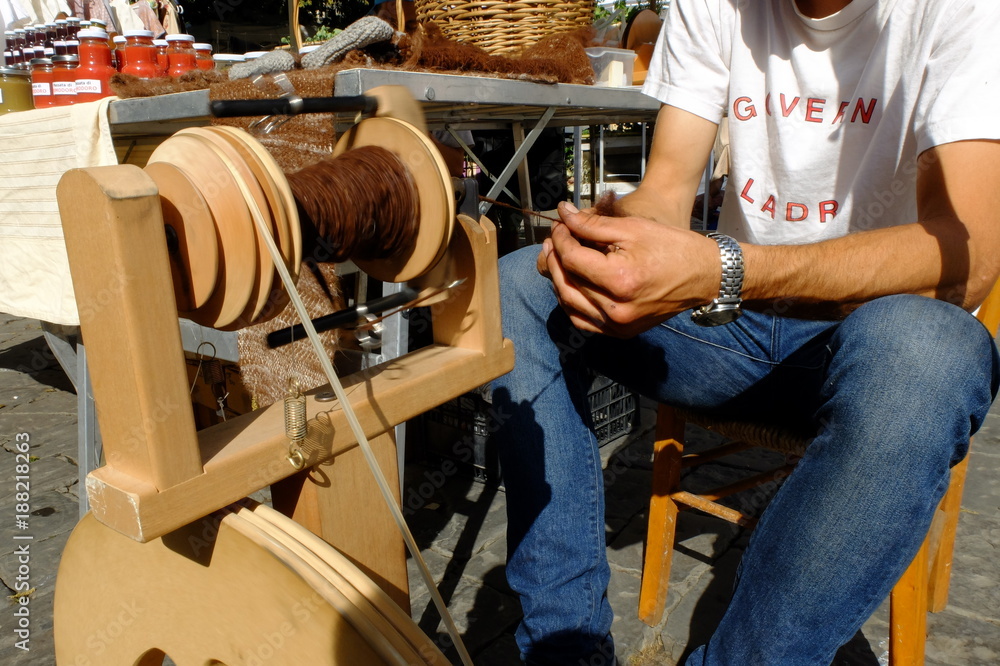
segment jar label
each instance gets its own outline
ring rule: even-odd
[[[75,83],[75,89],[77,94],[101,94],[102,91],[101,86],[101,81],[97,79],[77,79]]]
[[[52,93],[50,84],[47,82],[32,82],[32,94],[35,96],[51,96]]]
[[[73,81],[57,81],[53,83],[53,95],[76,95],[76,83]]]

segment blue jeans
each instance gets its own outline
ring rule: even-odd
[[[734,323],[713,328],[697,327],[685,312],[630,340],[580,333],[558,307],[550,283],[535,271],[536,245],[504,257],[500,267],[504,334],[515,342],[516,368],[494,384],[494,410],[504,416],[498,448],[505,480],[509,522],[507,578],[522,602],[523,620],[515,635],[524,660],[531,664],[597,664],[613,655],[601,464],[596,439],[590,429],[585,367],[592,368],[657,401],[730,418],[778,422],[808,429],[816,435],[802,460],[763,513],[744,554],[731,603],[711,641],[691,654],[688,665],[829,665],[838,647],[848,641],[886,596],[918,550],[949,480],[949,469],[966,455],[970,438],[985,417],[998,387],[998,354],[988,331],[968,313],[946,302],[915,296],[890,296],[863,305],[841,322],[807,321],[748,311]]]

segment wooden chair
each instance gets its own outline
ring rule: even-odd
[[[720,499],[786,475],[795,467],[792,461],[804,452],[808,439],[791,430],[750,423],[716,421],[661,405],[658,409],[654,450],[653,477],[646,546],[639,602],[639,617],[650,626],[658,625],[662,617],[667,596],[678,511],[694,508],[738,525],[753,526],[753,518],[719,503]],[[893,589],[890,598],[890,639],[889,664],[896,666],[923,664],[926,635],[926,611],[939,612],[947,605],[952,559],[962,493],[968,465],[967,458],[952,469],[950,486],[939,506],[923,546]],[[754,447],[761,447],[789,454],[785,465],[711,491],[695,494],[681,489],[681,469],[697,466]],[[702,453],[684,455],[684,430],[688,421],[724,436],[728,442]],[[1000,285],[998,281],[976,315],[995,337],[1000,318]]]

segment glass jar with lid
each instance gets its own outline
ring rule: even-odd
[[[126,43],[124,51],[125,57],[125,63],[121,70],[125,74],[129,74],[144,79],[151,79],[159,77],[159,70],[156,59],[156,51],[153,42],[153,32],[146,30],[133,30],[123,32]]]
[[[197,68],[196,52],[193,47],[194,36],[186,34],[175,33],[166,35],[166,39],[168,43],[168,75],[172,77],[178,77],[187,72]]]
[[[196,53],[196,59],[197,67],[202,70],[210,70],[214,68],[214,62],[212,56],[212,45],[208,43],[194,43],[193,47]]]
[[[117,35],[112,38],[112,58],[115,69],[119,72],[123,71],[124,68],[127,63],[127,55],[125,50],[126,46],[126,38],[123,36]]]
[[[53,64],[51,60],[47,58],[33,58],[30,63],[31,67],[31,79],[33,102],[35,109],[51,107],[55,105],[55,101],[52,93],[53,73]]]
[[[156,59],[160,77],[167,76],[168,66],[168,42],[164,39],[155,39],[153,43],[156,50]]]
[[[67,40],[76,39],[78,32],[81,28],[81,19],[77,17],[71,16],[67,18],[68,27],[67,32]]]
[[[76,103],[76,72],[79,62],[78,57],[67,55],[57,55],[52,58],[53,64],[52,87],[54,106],[66,106]]]
[[[33,27],[33,43],[36,48],[44,49],[47,37],[47,33],[45,24],[35,24]]]
[[[78,35],[80,43],[79,48],[79,65],[77,69],[76,86],[77,102],[86,102],[93,101],[112,95],[109,81],[115,70],[112,64],[111,53],[107,40],[109,35],[103,30],[91,28],[81,29]]]
[[[12,112],[29,110],[34,109],[30,73],[26,70],[5,67],[0,69],[0,115]]]
[[[218,71],[227,71],[235,64],[245,61],[245,56],[238,54],[224,54],[214,54],[213,58],[215,69]]]

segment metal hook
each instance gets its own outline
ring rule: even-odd
[[[251,81],[253,85],[262,91],[266,92],[266,84],[270,82],[278,86],[282,91],[280,97],[287,99],[292,115],[271,115],[265,116],[251,123],[248,129],[253,134],[269,134],[277,129],[290,120],[293,116],[301,112],[304,105],[302,97],[297,92],[293,84],[284,72],[280,72],[272,76],[260,74],[253,77]]]

